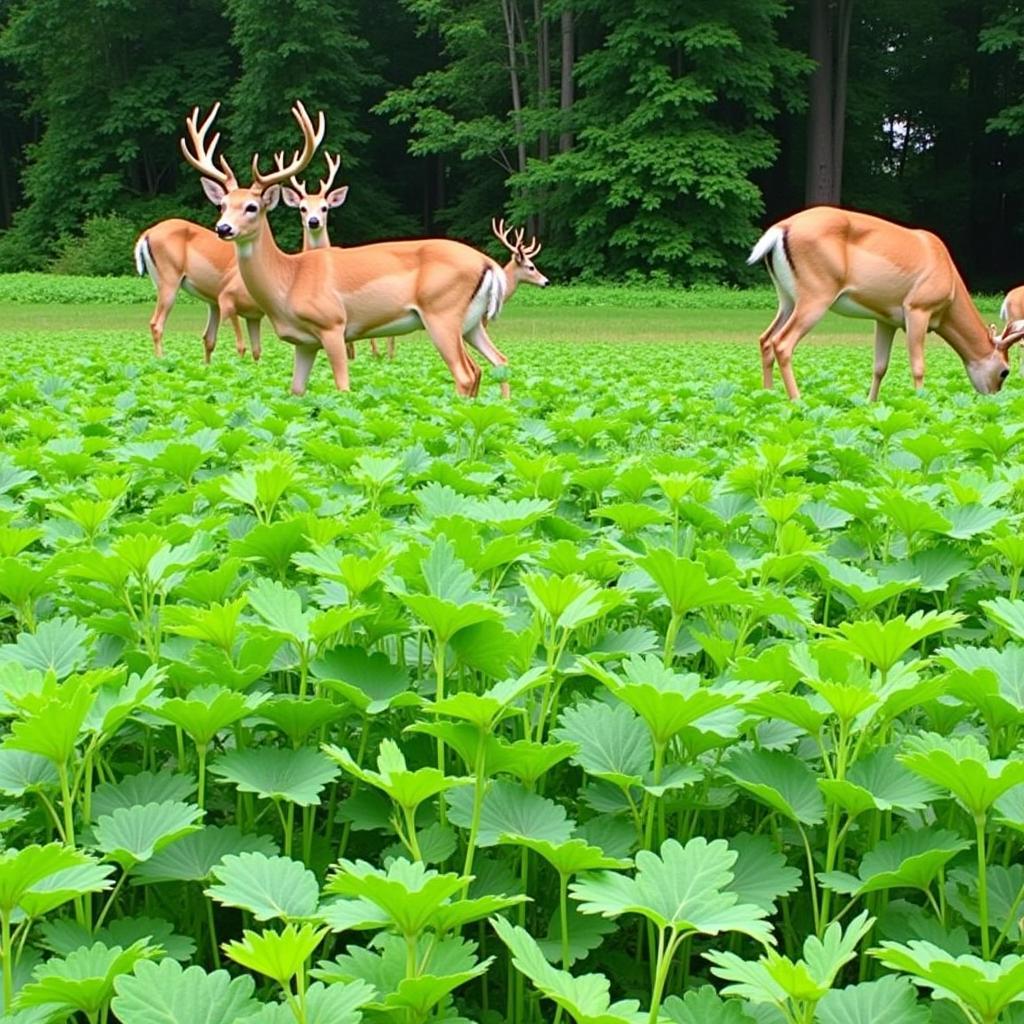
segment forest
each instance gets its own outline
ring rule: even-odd
[[[295,97],[328,115],[327,149],[341,154],[350,196],[334,231],[341,243],[440,233],[486,245],[491,217],[504,215],[524,224],[545,243],[545,269],[556,280],[750,283],[761,278],[743,259],[761,226],[809,203],[832,202],[930,228],[946,240],[972,287],[996,290],[1017,283],[1024,194],[1024,6],[1003,0],[717,0],[294,0],[287,4],[260,0],[0,0],[0,272],[43,268],[72,273],[127,273],[137,231],[166,216],[186,216],[209,224],[212,213],[176,145],[188,111],[223,101],[224,147],[237,167],[252,154],[296,145],[289,108]],[[297,224],[281,219],[283,244],[297,245]]]

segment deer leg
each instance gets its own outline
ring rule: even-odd
[[[215,348],[221,316],[221,311],[217,305],[210,304],[207,323],[202,336],[204,348],[204,362],[209,366]]]
[[[475,348],[494,366],[508,366],[508,360],[506,356],[498,350],[489,337],[482,322],[465,335],[465,340]],[[501,392],[502,398],[508,399],[510,395],[510,388],[508,380],[501,380]]]
[[[923,387],[925,367],[924,346],[930,317],[927,311],[913,309],[905,311],[905,326],[909,359],[914,388],[919,392]]]
[[[354,342],[350,341],[345,342],[347,358],[353,361],[356,357],[356,350]]]
[[[457,393],[462,396],[471,397],[476,395],[482,373],[479,368],[467,354],[461,335],[461,315],[448,316],[440,315],[429,317],[420,312],[420,316],[430,337],[453,377]]]
[[[767,329],[760,335],[759,342],[761,351],[763,387],[770,390],[773,386],[774,349],[772,343],[772,337],[777,329],[788,319],[792,312],[792,305],[780,299],[780,304],[775,316]]]
[[[175,301],[178,289],[176,284],[161,284],[158,288],[157,303],[150,321],[150,328],[154,349],[155,356],[159,358],[163,356],[164,352],[162,341],[166,319]]]
[[[318,344],[295,344],[294,349],[293,374],[291,389],[293,394],[300,396],[305,394],[310,374],[318,351],[320,347]]]
[[[792,400],[798,399],[800,394],[792,368],[792,357],[793,351],[798,343],[824,315],[831,303],[820,303],[814,304],[796,305],[783,326],[770,339],[788,397]]]
[[[376,339],[370,339],[371,352],[374,358],[381,358],[381,354],[378,347]]]
[[[350,343],[346,342],[344,336],[344,324],[323,332],[321,336],[322,345],[330,362],[337,390],[346,391],[350,390],[348,363],[348,347]]]
[[[387,348],[389,361],[393,361],[395,359],[396,347],[396,338],[393,336],[388,339]],[[1022,373],[1024,373],[1024,364],[1022,364]]]
[[[261,344],[261,319],[247,319],[246,323],[252,357],[256,363],[260,360],[262,351]]]
[[[876,320],[875,331],[873,377],[869,393],[869,401],[877,401],[882,380],[886,373],[889,365],[892,344],[896,327]]]

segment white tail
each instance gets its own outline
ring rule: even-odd
[[[792,352],[799,341],[830,309],[842,315],[872,319],[876,321],[874,374],[869,398],[875,400],[888,365],[895,330],[902,327],[906,332],[914,386],[921,389],[924,376],[924,338],[929,329],[936,332],[960,355],[972,384],[980,393],[998,392],[1009,372],[1008,348],[1024,336],[1024,323],[1009,323],[999,336],[984,324],[945,245],[931,232],[910,229],[873,216],[831,207],[816,207],[801,212],[770,227],[755,246],[748,262],[755,262],[773,251],[781,258],[767,261],[780,303],[775,318],[760,338],[764,387],[772,387],[773,365],[777,361],[790,399],[800,397],[792,368]]]
[[[760,261],[777,245],[783,242],[784,234],[782,229],[777,226],[771,226],[758,240],[747,259],[747,265],[753,265]]]
[[[476,395],[483,374],[466,350],[466,342],[486,353],[490,346],[482,321],[491,299],[477,311],[472,307],[487,268],[500,269],[489,257],[459,242],[442,239],[382,243],[349,249],[328,247],[295,254],[283,254],[275,242],[266,216],[280,200],[280,185],[306,168],[323,138],[324,125],[322,112],[315,124],[299,102],[292,109],[303,136],[303,145],[287,167],[280,163],[275,173],[261,174],[257,155],[253,157],[253,184],[241,189],[223,157],[215,164],[216,139],[205,140],[218,108],[201,123],[196,109],[186,122],[191,147],[181,140],[186,159],[201,173],[206,194],[221,210],[216,234],[235,242],[241,276],[254,299],[270,318],[279,337],[295,346],[292,392],[304,394],[316,355],[321,348],[327,353],[338,390],[349,390],[347,342],[425,327],[451,373],[459,394]]]
[[[138,240],[134,248],[134,254],[136,269],[139,276],[143,276],[148,272],[154,284],[158,287],[158,281],[156,276],[155,269],[151,261],[151,255],[148,250],[148,241],[147,237],[144,233]]]

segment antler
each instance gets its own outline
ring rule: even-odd
[[[524,231],[518,230],[514,241],[510,241],[508,236],[515,229],[506,226],[503,218],[496,222],[492,217],[492,231],[499,241],[511,252],[515,255],[519,252],[522,242]]]
[[[206,136],[221,107],[217,101],[201,125],[197,125],[200,108],[194,107],[191,115],[186,118],[186,125],[194,153],[188,147],[184,138],[179,139],[180,148],[187,162],[203,176],[219,183],[229,190],[237,189],[238,185],[236,177],[223,155],[219,157],[221,168],[217,168],[213,161],[213,156],[220,138],[220,132],[216,133],[211,141],[207,143]]]
[[[332,185],[341,164],[341,159],[340,155],[333,157],[330,153],[325,151],[324,154],[328,167],[328,178],[320,180],[320,190],[321,194],[326,194]]]
[[[539,252],[543,245],[533,237],[525,247],[523,243],[525,233],[525,229],[516,229],[514,241],[510,241],[508,237],[514,229],[510,227],[506,227],[504,219],[496,222],[492,217],[492,230],[495,235],[515,257],[531,258]]]
[[[309,163],[323,138],[325,130],[324,114],[321,110],[318,114],[318,122],[315,128],[302,102],[297,100],[293,107],[292,112],[302,131],[304,143],[301,152],[297,151],[288,167],[283,166],[283,158],[276,171],[265,175],[259,171],[259,154],[255,153],[252,160],[253,187],[264,190],[273,185],[280,184],[303,170]]]

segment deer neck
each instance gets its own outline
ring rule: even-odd
[[[513,295],[519,283],[516,271],[517,267],[514,259],[508,262],[503,268],[506,280],[506,289],[504,299],[505,302]]]
[[[304,225],[303,232],[303,251],[330,247],[330,240],[326,226],[314,232]]]
[[[990,332],[970,296],[962,279],[957,273],[954,297],[936,328],[936,332],[947,341],[965,363],[976,363],[989,357],[995,349]]]
[[[252,237],[235,243],[239,270],[247,289],[257,304],[274,322],[287,314],[287,298],[291,289],[295,273],[294,258],[283,252],[277,245],[268,222],[264,219],[258,232]]]

